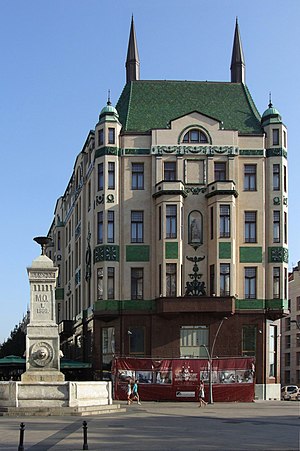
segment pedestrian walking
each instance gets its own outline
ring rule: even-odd
[[[135,400],[136,400],[138,405],[141,405],[140,399],[138,391],[138,380],[135,380],[135,382],[132,388],[132,401]]]
[[[131,400],[132,389],[131,386],[131,380],[128,381],[127,390],[127,404],[130,405],[132,401]]]
[[[204,384],[203,380],[200,380],[199,391],[198,395],[199,399],[199,405],[198,407],[206,406],[207,404],[204,399],[205,397],[205,393]]]

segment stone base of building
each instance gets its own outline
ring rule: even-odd
[[[255,399],[258,400],[280,400],[281,398],[281,385],[279,384],[256,384],[255,387]]]
[[[41,415],[43,410],[49,415],[59,411],[66,414],[78,414],[80,412],[96,410],[104,406],[112,406],[112,393],[111,382],[80,382],[76,381],[60,382],[38,382],[11,381],[7,382],[0,382],[0,411],[4,412],[9,410],[21,413],[22,411],[31,412],[32,415],[39,410]]]

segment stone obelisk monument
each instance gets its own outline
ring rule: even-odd
[[[46,246],[51,240],[46,237],[37,237],[33,239],[42,246],[42,254],[32,262],[32,266],[27,269],[30,285],[30,322],[27,327],[26,346],[26,372],[22,374],[21,378],[22,382],[64,382],[64,376],[60,371],[60,346],[58,328],[56,321],[55,304],[55,290],[58,268],[54,266],[52,260],[45,255],[45,250]]]

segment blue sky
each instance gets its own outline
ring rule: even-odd
[[[231,53],[236,15],[238,17],[246,63],[246,81],[260,114],[267,108],[269,94],[271,90],[273,104],[280,111],[289,133],[289,241],[290,269],[300,258],[298,188],[300,153],[300,130],[297,110],[300,104],[299,76],[300,72],[299,37],[300,2],[296,0],[254,0],[250,2],[245,0],[153,0],[148,2],[141,0],[115,0],[110,2],[101,0],[0,0],[0,93],[1,193],[0,250],[0,300],[1,304],[0,331],[0,342],[7,338],[14,327],[21,319],[29,303],[29,285],[26,269],[41,251],[32,237],[47,234],[57,198],[63,194],[72,172],[76,156],[81,150],[88,133],[96,124],[100,110],[106,103],[109,88],[112,102],[116,103],[125,82],[125,64],[131,15],[134,15],[141,66],[141,79],[154,79],[229,81]]]

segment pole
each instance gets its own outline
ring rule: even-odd
[[[20,433],[19,442],[18,451],[24,451],[24,438],[25,424],[22,422],[20,425]]]
[[[85,421],[83,421],[83,448],[81,449],[86,450],[88,450],[87,435],[87,422]]]
[[[206,345],[200,345],[200,346],[205,348],[208,359],[209,369],[209,404],[213,404],[214,403],[213,398],[213,386],[212,388],[213,382],[212,378],[213,374],[212,375],[213,367],[213,354],[216,342],[218,336],[224,321],[228,319],[227,317],[223,317],[219,325],[217,330],[211,347],[210,353]]]

